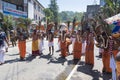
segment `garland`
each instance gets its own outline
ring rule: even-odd
[[[112,56],[113,47],[113,44],[114,42],[112,38],[109,40],[109,52]]]

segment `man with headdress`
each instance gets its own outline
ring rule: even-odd
[[[38,37],[37,30],[34,30],[32,36],[32,56],[36,56],[39,55],[39,51],[38,42]]]
[[[65,57],[64,58],[68,55],[67,52],[66,37],[66,32],[64,31],[60,32],[62,33],[61,38],[60,44],[61,50],[61,57]]]
[[[50,31],[52,30],[49,30],[48,39],[49,52],[50,55],[51,53],[51,49],[52,51],[52,56],[54,53],[54,34]]]
[[[106,33],[107,32],[102,32],[101,36],[103,41],[103,46],[102,46],[104,49],[102,53],[102,57],[103,67],[102,71],[107,73],[111,73],[112,71],[112,69],[110,67],[110,57],[109,48],[108,48],[110,41],[109,43],[108,37]]]
[[[10,40],[12,43],[13,48],[15,45],[16,47],[16,40],[15,33],[12,29],[10,32]]]
[[[85,59],[85,63],[90,65],[94,66],[94,42],[93,33],[89,31],[91,30],[89,29],[87,29],[87,38],[86,42],[87,42],[86,46]]]
[[[76,35],[74,44],[73,49],[73,58],[76,59],[81,59],[81,55],[82,47],[82,42],[80,30],[79,29]]]
[[[26,36],[24,35],[26,35],[23,29],[22,30],[21,32],[18,28],[17,36],[18,40],[18,45],[20,56],[20,60],[25,60],[26,48]]]
[[[81,51],[82,55],[85,55],[86,45],[86,37],[87,35],[85,31],[82,36],[82,53]]]

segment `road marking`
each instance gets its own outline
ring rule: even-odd
[[[83,59],[81,58],[82,59],[78,61],[78,62],[75,66],[71,72],[65,80],[70,80],[72,76],[78,67],[80,63],[81,60]],[[85,57],[83,56],[82,56],[83,58]]]

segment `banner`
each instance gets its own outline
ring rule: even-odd
[[[3,13],[6,15],[11,15],[17,17],[22,17],[27,18],[27,12],[25,12],[13,9],[12,8],[4,7],[3,9]]]

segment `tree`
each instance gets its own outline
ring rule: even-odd
[[[48,23],[51,22],[52,22],[53,18],[53,13],[49,8],[45,8],[47,9],[44,9],[45,15]]]
[[[63,11],[59,13],[60,21],[63,22],[71,21],[72,22],[74,18],[75,16],[79,22],[80,20],[81,22],[82,15],[83,17],[83,12],[79,12],[67,11]]]
[[[12,16],[4,16],[3,18],[2,27],[3,31],[4,30],[7,35],[8,33],[6,32],[13,29],[13,21],[14,21]]]
[[[3,15],[0,11],[0,27],[1,29],[3,19]]]
[[[74,16],[73,23],[72,31],[74,31],[75,27],[76,20],[76,16],[75,18]]]
[[[28,36],[29,34],[28,29],[29,31],[29,25],[31,24],[32,20],[28,18],[21,18],[23,17],[17,19],[18,22],[16,23],[18,27],[22,28],[22,29],[26,30]]]
[[[20,27],[24,28],[24,29],[28,30],[30,23],[31,25],[32,20],[28,18],[18,18],[18,20],[16,21],[18,21],[17,25]]]
[[[58,20],[59,19],[58,16],[58,6],[56,1],[58,0],[51,0],[51,4],[49,6],[50,9],[53,13],[53,21],[55,24],[55,30],[57,30]]]
[[[105,0],[106,4],[104,7],[105,9],[107,5],[107,9],[108,8],[114,13],[111,15],[114,15],[120,12],[120,1],[118,0]]]

